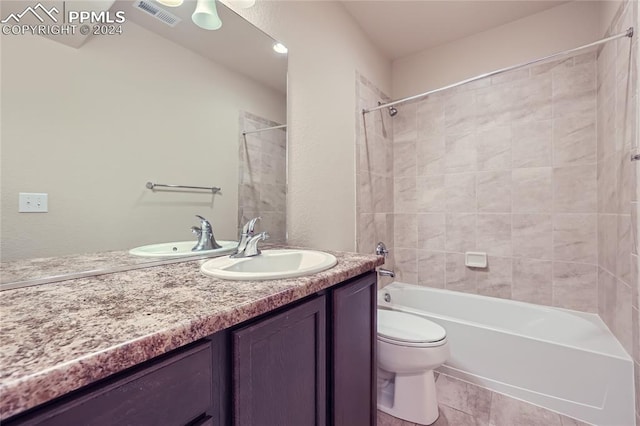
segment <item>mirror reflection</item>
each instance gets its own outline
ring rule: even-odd
[[[196,215],[206,218],[216,239],[228,243],[238,241],[238,230],[247,219],[262,216],[258,228],[270,233],[272,243],[286,240],[284,210],[286,183],[286,120],[286,54],[274,52],[274,41],[219,2],[215,2],[222,27],[210,31],[196,26],[191,18],[197,2],[187,1],[174,9],[150,1],[46,2],[47,6],[59,3],[59,11],[95,10],[98,5],[114,15],[122,11],[125,17],[120,33],[83,35],[45,36],[24,34],[2,35],[2,88],[1,227],[2,283],[60,274],[142,264],[159,258],[130,255],[129,249],[154,244],[198,243],[202,222]],[[2,1],[2,19],[33,4],[29,1]],[[20,192],[36,208],[46,193],[46,212],[20,212]],[[146,183],[221,188],[217,191],[163,187],[147,188]],[[171,14],[172,25],[156,15]],[[163,12],[149,13],[149,8]]]

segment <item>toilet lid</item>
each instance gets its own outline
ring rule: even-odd
[[[396,311],[377,309],[377,316],[378,321],[377,330],[378,335],[391,340],[410,343],[425,343],[441,341],[446,337],[446,332],[444,328],[434,322],[418,316]]]

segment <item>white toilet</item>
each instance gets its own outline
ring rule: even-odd
[[[450,352],[445,329],[438,324],[418,316],[396,311],[377,309],[378,400],[378,409],[398,418],[423,425],[430,425],[439,418],[433,370],[443,364],[449,356]]]

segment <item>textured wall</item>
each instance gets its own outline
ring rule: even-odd
[[[289,48],[288,89],[288,162],[287,223],[289,241],[293,244],[325,249],[354,250],[356,237],[355,145],[356,117],[353,112],[356,106],[354,74],[359,71],[388,93],[390,84],[390,64],[371,43],[343,7],[338,2],[308,1],[259,1],[254,8],[237,11],[262,29],[285,44]]]
[[[250,111],[275,121],[285,121],[286,101],[284,95],[228,70],[129,21],[121,36],[93,37],[78,50],[38,36],[2,36],[2,260],[124,249],[158,242],[195,240],[189,228],[197,223],[194,215],[199,214],[211,220],[217,239],[236,240],[238,171],[237,148],[239,109]],[[18,192],[49,192],[49,214],[18,214]],[[223,193],[215,196],[201,192],[150,192],[144,185],[149,180],[159,183],[222,187]]]

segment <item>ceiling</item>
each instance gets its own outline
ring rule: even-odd
[[[343,0],[342,3],[375,45],[379,47],[388,58],[393,60],[417,53],[423,50],[472,35],[525,17],[559,5],[567,1],[527,0],[513,0],[499,1],[487,0],[407,1],[403,0],[363,1]]]
[[[242,74],[281,92],[286,93],[287,56],[275,53],[272,48],[274,40],[221,3],[217,2],[217,12],[223,24],[221,28],[215,31],[203,30],[192,22],[191,16],[196,6],[195,0],[186,0],[181,7],[165,7],[154,1],[149,1],[154,7],[171,13],[182,20],[173,28],[138,9],[132,0],[117,0],[111,9],[125,11],[127,19],[167,39],[199,54],[227,68]]]

